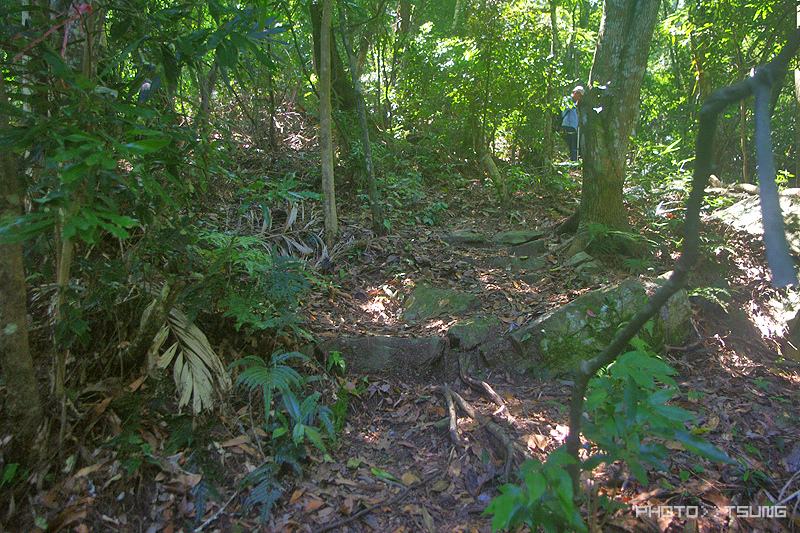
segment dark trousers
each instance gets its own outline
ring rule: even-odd
[[[578,151],[578,138],[577,129],[570,127],[562,126],[561,131],[561,135],[565,142],[569,151],[571,160],[577,163],[579,154]]]

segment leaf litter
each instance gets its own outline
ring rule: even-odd
[[[207,480],[195,471],[184,446],[171,446],[165,411],[151,401],[132,405],[125,398],[132,392],[151,399],[159,383],[144,376],[128,382],[112,378],[80,391],[74,404],[77,421],[60,469],[50,469],[54,480],[27,501],[11,502],[3,531],[145,531],[149,533],[186,531],[367,532],[489,532],[491,519],[482,512],[524,455],[542,459],[565,440],[570,383],[565,377],[541,379],[488,369],[477,381],[490,385],[495,398],[465,380],[408,380],[378,375],[328,377],[324,384],[332,395],[339,386],[351,391],[346,420],[337,443],[324,452],[307,445],[303,475],[282,477],[284,492],[265,523],[244,507],[239,482],[265,458],[259,443],[269,435],[242,422],[245,410],[222,412],[204,430],[203,452],[213,456],[224,468],[204,499],[197,496]],[[700,461],[673,442],[668,472],[650,471],[647,487],[638,483],[621,464],[601,466],[585,487],[623,506],[586,517],[596,531],[642,532],[797,531],[797,493],[800,468],[798,366],[781,360],[778,344],[736,315],[705,301],[694,301],[693,335],[683,346],[666,346],[662,355],[679,371],[680,405],[699,414],[694,429],[739,462],[739,467]],[[406,221],[389,237],[357,239],[336,258],[330,290],[309,295],[303,312],[316,339],[346,335],[441,336],[456,317],[443,316],[433,323],[407,323],[402,320],[403,301],[417,283],[477,292],[483,305],[474,313],[489,310],[511,329],[582,294],[631,275],[610,257],[602,275],[585,277],[561,265],[560,238],[551,233],[561,215],[550,207],[557,203],[551,191],[537,190],[519,196],[518,218],[501,217],[478,183],[453,189],[446,203],[461,206],[460,215],[450,214],[441,228]],[[545,264],[527,283],[491,262],[503,252],[491,247],[451,245],[442,238],[461,228],[491,236],[502,230],[533,226],[543,229],[550,240]],[[763,271],[763,250],[743,235],[732,238],[740,265],[727,271],[736,309],[759,309],[770,293],[763,276],[753,278],[753,269]],[[147,450],[137,465],[99,444],[122,434],[122,428],[134,415],[138,420],[135,430],[124,436],[129,449]],[[788,508],[787,518],[730,516],[737,506],[759,509],[782,501]],[[703,510],[699,517],[640,515],[633,508],[663,509],[687,505]],[[362,235],[356,213],[344,220],[344,235]],[[448,405],[448,399],[460,399],[475,411],[472,417]],[[647,224],[634,206],[630,214],[638,228]],[[670,253],[666,253],[656,268],[670,268]],[[695,282],[713,274],[699,270]]]

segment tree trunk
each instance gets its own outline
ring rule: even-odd
[[[331,89],[335,97],[336,108],[344,111],[355,109],[357,100],[352,86],[349,82],[340,56],[338,52],[330,23],[328,25],[328,35],[324,34],[322,26],[324,22],[324,0],[321,7],[318,1],[314,0],[309,3],[310,17],[312,24],[315,63],[319,72],[322,59],[321,55],[324,49],[329,56],[331,83]],[[327,41],[327,45],[322,43]]]
[[[509,203],[506,185],[496,165],[493,160],[491,153],[484,153],[479,159],[481,164],[483,164],[490,179],[494,187],[503,210],[507,210]]]
[[[739,103],[740,127],[740,145],[742,161],[742,183],[751,183],[748,166],[749,164],[749,157],[747,147],[748,134],[747,125],[745,101]],[[735,54],[739,79],[745,79],[748,69],[744,61],[744,57],[742,53],[741,47],[734,31],[733,42],[735,50]]]
[[[653,30],[657,19],[659,0],[606,0],[590,79],[591,88],[579,103],[579,110],[583,159],[583,187],[581,205],[581,229],[585,230],[587,223],[598,223],[612,228],[623,229],[627,228],[627,218],[623,201],[623,189],[629,140],[638,113],[641,84],[646,67]]]
[[[800,69],[794,69],[794,78],[795,98],[796,102],[795,107],[795,169],[794,186],[796,187],[800,186]],[[797,19],[798,27],[800,27],[800,4],[797,7]]]
[[[357,101],[357,109],[365,160],[367,175],[368,191],[372,216],[373,230],[377,235],[381,236],[386,234],[377,187],[372,156],[371,145],[366,113],[366,107],[358,72],[357,59],[353,50],[348,33],[346,15],[343,7],[339,4],[339,15],[342,33],[342,39],[347,55]]]
[[[33,459],[34,437],[42,418],[42,412],[39,391],[30,351],[27,322],[26,287],[21,243],[2,243],[0,247],[0,364],[6,380],[8,397],[3,415],[8,422],[18,429],[12,444],[6,448],[19,456],[6,458],[12,462],[30,463]],[[0,218],[21,214],[21,196],[14,156],[3,149],[0,153]],[[0,74],[0,103],[6,103],[5,78]],[[7,131],[9,124],[7,115],[0,115],[0,129]]]
[[[454,33],[456,29],[461,9],[461,0],[456,0],[454,11],[453,19],[451,25],[450,31]]]
[[[333,0],[324,0],[322,10],[321,19],[319,75],[320,111],[320,133],[321,169],[325,233],[325,241],[329,250],[333,247],[338,231],[338,223],[336,210],[333,162],[331,98],[331,47],[330,38],[332,34],[331,29]]]

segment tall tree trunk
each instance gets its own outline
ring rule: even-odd
[[[368,191],[372,216],[373,230],[376,234],[381,236],[386,234],[377,187],[372,156],[371,145],[366,113],[366,108],[358,71],[357,60],[351,44],[347,28],[347,21],[344,8],[339,4],[339,15],[343,42],[347,55],[357,101],[357,109],[365,160],[367,175]]]
[[[559,0],[549,0],[549,11],[551,28],[551,44],[550,55],[556,58],[561,47],[558,33],[557,20],[557,11]]]
[[[553,65],[557,58],[561,48],[560,40],[558,35],[557,18],[557,9],[559,0],[550,0],[549,3],[551,31],[551,44],[550,53],[552,60],[547,62],[547,86],[545,98],[545,102],[551,103],[555,97],[553,95],[554,91],[551,80],[553,79]],[[544,153],[546,160],[551,160],[553,153],[553,133],[550,122],[550,113],[546,111],[545,115],[544,136]]]
[[[740,127],[740,145],[742,161],[742,179],[743,183],[750,183],[750,179],[748,167],[749,163],[749,159],[747,147],[748,131],[747,132],[746,110],[745,101],[739,103]],[[744,60],[744,56],[741,49],[740,43],[736,36],[736,32],[734,31],[733,39],[739,79],[745,79],[748,70]]]
[[[592,222],[619,229],[627,228],[627,218],[623,202],[623,189],[629,140],[638,113],[641,84],[647,63],[653,30],[656,22],[660,0],[606,0],[590,78],[591,88],[579,103],[583,160],[583,187],[581,205],[581,228]]]
[[[795,69],[794,74],[795,102],[795,160],[794,185],[795,187],[800,186],[800,69]],[[800,4],[797,5],[796,19],[798,27],[800,27]]]
[[[6,380],[8,397],[3,415],[18,429],[11,446],[6,448],[19,456],[7,458],[11,462],[30,463],[33,459],[34,437],[42,418],[41,402],[30,350],[27,323],[26,287],[21,243],[2,243],[0,247],[0,364]],[[20,215],[22,203],[17,171],[13,155],[5,150],[0,150],[0,217]],[[0,103],[6,104],[5,78],[0,74]],[[0,113],[0,129],[7,130],[9,125],[8,117]]]
[[[324,0],[321,8],[318,0],[312,0],[309,4],[312,26],[315,64],[319,65],[322,60],[321,56],[324,39],[328,44],[326,52],[329,56],[330,62],[331,89],[335,98],[333,102],[339,110],[351,110],[356,108],[356,97],[352,86],[348,80],[343,63],[336,47],[332,29],[329,24],[329,35],[324,35],[322,28],[324,13]]]
[[[457,26],[460,13],[461,9],[461,4],[462,0],[457,0],[455,5],[453,18],[450,31],[455,32]]]
[[[325,241],[329,250],[333,247],[338,231],[338,224],[336,208],[333,165],[332,121],[331,110],[331,31],[333,0],[323,0],[321,19],[319,75],[320,109],[320,138],[322,187],[323,191],[325,236]]]

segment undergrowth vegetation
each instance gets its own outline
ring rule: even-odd
[[[372,150],[386,229],[433,232],[474,208],[520,226],[531,220],[524,201],[534,196],[571,203],[581,187],[575,167],[551,163],[562,146],[545,125],[561,90],[588,75],[588,53],[600,15],[599,2],[586,2],[578,16],[553,8],[553,25],[573,16],[572,58],[557,61],[549,54],[552,32],[536,18],[547,14],[522,3],[482,2],[461,19],[435,2],[400,2],[396,13],[380,4],[346,4],[362,31],[372,145],[358,141],[355,112],[341,104],[336,114],[338,202],[345,205],[341,240],[330,248],[323,239],[316,111],[317,78],[306,70],[314,53],[314,22],[306,11],[317,2],[231,3],[218,0],[177,5],[110,0],[99,7],[78,3],[60,14],[39,2],[0,6],[4,20],[0,101],[0,144],[8,182],[19,181],[20,190],[3,197],[0,246],[22,245],[26,276],[21,317],[30,331],[33,381],[47,400],[39,442],[10,445],[10,456],[0,455],[0,502],[11,512],[34,486],[55,485],[61,472],[79,472],[97,458],[85,450],[88,442],[109,454],[115,478],[135,484],[159,470],[203,477],[191,487],[195,529],[222,485],[231,481],[221,437],[247,435],[257,449],[235,489],[265,523],[286,490],[285,476],[306,472],[310,453],[323,456],[336,446],[358,386],[342,380],[348,368],[338,352],[323,361],[306,346],[313,340],[304,316],[314,295],[336,295],[346,260],[362,260],[376,235],[367,228],[366,147]],[[640,136],[630,154],[627,198],[639,223],[628,231],[588,224],[588,251],[632,275],[661,273],[677,248],[694,134],[685,122],[666,121],[648,129],[668,107],[691,116],[697,106],[677,95],[669,73],[657,68],[647,81]],[[687,450],[722,461],[722,455],[691,433],[692,416],[674,405],[678,392],[669,366],[639,342],[592,383],[587,409],[585,473],[620,460],[641,481],[650,467],[664,468],[667,441],[679,440]],[[544,462],[527,462],[520,473],[525,486],[506,485],[490,507],[494,528],[536,523],[549,531],[585,529],[566,470],[570,458],[557,450]],[[705,272],[730,268],[735,262],[725,236],[708,233],[702,247]],[[510,206],[500,206],[480,160],[484,154],[496,162]],[[709,283],[692,294],[728,309],[731,291]],[[58,450],[52,463],[40,458],[38,473],[24,463],[30,451]],[[786,133],[777,136],[785,168],[794,157]],[[403,257],[385,269],[398,282],[411,259]],[[387,283],[381,289],[396,305],[403,293]],[[686,50],[664,45],[660,55],[680,55],[688,65]],[[482,200],[464,207],[458,197],[466,189]],[[679,20],[668,19],[664,31],[684,32]],[[36,516],[42,531],[57,527]],[[410,25],[412,3],[421,19]],[[712,200],[707,209],[720,208],[726,200]],[[795,177],[783,167],[784,184]]]

